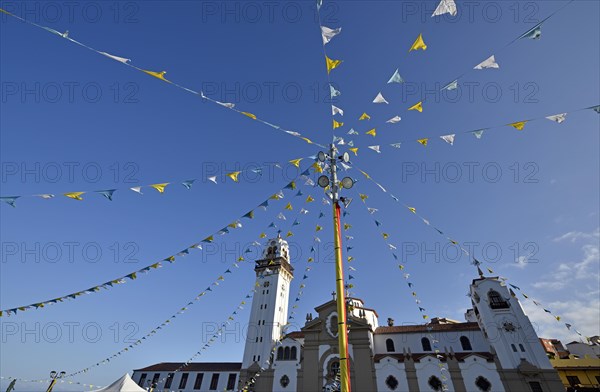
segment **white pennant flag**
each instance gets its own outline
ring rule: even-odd
[[[217,183],[217,177],[215,176],[210,176],[212,177],[208,177],[208,180],[215,183],[216,185]]]
[[[340,114],[342,116],[344,115],[344,111],[341,109],[333,105],[331,105],[332,107],[332,115]]]
[[[348,132],[348,135],[358,135],[358,131],[357,133],[352,127]]]
[[[375,145],[373,146],[368,146],[368,148],[372,150],[378,152],[376,153],[380,153],[380,147],[379,145]]]
[[[279,216],[278,214],[277,218],[282,220],[286,220],[286,218],[284,214],[283,213],[279,213]]]
[[[450,134],[448,135],[440,136],[441,139],[448,143],[448,144],[453,145],[455,137],[455,134]]]
[[[392,143],[394,144],[391,144],[389,145],[395,148],[401,148],[401,143]]]
[[[561,113],[563,114],[559,114],[546,117],[549,120],[554,121],[560,124],[566,120],[567,113]]]
[[[474,67],[474,69],[478,70],[487,69],[496,69],[500,68],[498,64],[495,59],[495,55],[493,55],[481,63]]]
[[[129,188],[133,191],[140,194],[144,194],[141,192],[141,188],[143,187],[139,186],[137,187],[135,187]]]
[[[351,169],[351,166],[348,165],[343,162],[339,161],[339,163],[344,169],[344,170],[348,171],[347,170]]]
[[[458,80],[454,80],[442,88],[442,90],[450,90],[448,91],[454,90],[458,88]]]
[[[354,143],[352,139],[351,141],[347,142],[347,145],[351,147],[354,147]]]
[[[373,103],[379,104],[382,103],[389,104],[389,103],[382,95],[380,91],[373,101]]]
[[[131,60],[126,58],[118,57],[120,56],[115,56],[105,52],[97,52],[112,59],[120,62],[126,64],[130,62],[131,62]]]
[[[368,208],[369,213],[372,214],[373,214],[379,210],[375,208]]]
[[[441,0],[441,1],[432,15],[432,17],[442,15],[448,13],[452,15],[452,16],[456,16],[457,14],[457,8],[455,3],[454,0]]]
[[[341,33],[342,28],[341,27],[336,29],[331,29],[325,26],[321,26],[323,42],[324,45],[328,44],[334,37]]]
[[[235,104],[231,103],[227,103],[216,101],[214,101],[218,104],[227,108],[232,109],[235,107]]]
[[[346,144],[343,138],[340,137],[338,143],[336,144],[340,145],[344,145]]]
[[[301,136],[301,134],[297,132],[293,131],[286,131],[288,130],[284,131],[289,134],[297,137]]]
[[[400,116],[396,116],[392,118],[387,121],[386,122],[386,123],[390,123],[394,124],[399,122],[401,121],[401,117]]]

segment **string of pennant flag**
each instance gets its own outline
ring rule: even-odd
[[[46,383],[50,380],[32,380],[20,378],[0,376],[0,380],[5,380],[10,381],[13,386],[13,390],[17,381],[25,383]],[[102,386],[96,385],[83,383],[70,380],[57,379],[57,383],[63,384],[76,385],[81,386],[85,388],[89,388],[90,390],[95,389],[100,389],[104,387]],[[12,384],[13,381],[15,384]]]
[[[455,78],[450,82],[445,84],[441,91],[446,90],[450,91],[458,89],[459,85],[459,80],[463,78],[470,72],[474,70],[499,69],[500,67],[496,60],[497,52],[464,73]],[[541,36],[541,29],[542,25],[575,0],[570,0],[560,8],[552,13],[533,27],[518,36],[506,45],[503,49],[522,39],[529,39],[538,40]],[[447,14],[456,16],[458,12],[456,4],[453,0],[442,0],[432,15],[432,17],[441,16]],[[428,47],[424,40],[423,33],[420,33],[410,48],[408,53],[421,50],[425,51]],[[399,68],[396,68],[386,85],[401,84],[405,83],[405,79],[401,76]],[[425,98],[406,109],[409,111],[423,112],[426,99]],[[389,104],[390,102],[384,98],[381,89],[372,101],[375,104]],[[398,114],[385,122],[394,124],[401,121],[401,117]],[[365,112],[359,120],[371,119]]]
[[[185,312],[198,301],[207,294],[214,291],[213,289],[220,285],[220,283],[225,281],[226,276],[239,268],[240,264],[244,262],[247,255],[253,251],[248,246],[228,268],[205,289],[197,295],[184,306],[146,334],[140,339],[110,356],[90,366],[69,374],[64,377],[73,377],[79,374],[86,373],[94,368],[108,363],[112,360],[130,351],[137,346],[140,345],[156,334],[172,324],[173,320]],[[263,230],[258,236],[258,239],[251,244],[254,246],[262,246],[259,240],[268,237]],[[290,201],[282,210],[281,212],[294,209]],[[297,216],[291,224],[292,227],[301,224]],[[309,212],[303,209],[298,211],[298,215],[305,215]],[[277,228],[275,224],[271,223],[267,228]],[[293,235],[291,229],[287,233],[287,238]],[[301,191],[296,197],[302,196]],[[250,296],[245,297],[250,299]],[[242,305],[246,303],[243,301]],[[302,212],[303,210],[307,213]]]
[[[285,128],[267,121],[250,112],[239,110],[234,103],[223,102],[207,97],[202,91],[198,91],[166,79],[166,71],[154,71],[138,67],[132,63],[131,59],[115,55],[102,51],[96,49],[72,38],[72,34],[67,31],[63,33],[48,27],[20,17],[10,12],[0,8],[0,12],[28,24],[44,30],[98,54],[143,73],[144,73],[182,90],[195,95],[208,102],[210,102],[268,126],[273,129],[280,131],[299,139],[309,144],[314,144],[323,148],[325,147],[318,143],[314,142],[300,133]]]
[[[168,257],[130,273],[108,281],[85,290],[79,291],[49,300],[44,301],[22,306],[0,310],[0,318],[4,315],[9,316],[32,309],[39,309],[51,305],[64,302],[70,300],[74,300],[84,295],[95,293],[108,289],[120,284],[135,280],[144,274],[157,270],[165,265],[174,264],[177,258],[184,257],[195,250],[201,250],[203,244],[214,242],[216,237],[223,235],[229,234],[231,230],[243,228],[242,219],[253,219],[256,211],[260,209],[267,211],[269,204],[272,200],[278,201],[285,197],[284,190],[294,191],[297,187],[295,180],[293,180],[284,187],[254,208],[216,232],[203,239]],[[298,178],[303,178],[312,181],[309,177],[310,172],[310,168],[304,171]],[[285,219],[284,213],[280,213],[278,217]],[[296,196],[302,196],[302,192],[299,189]],[[291,210],[291,202],[285,207]],[[274,223],[271,223],[272,227],[276,227]]]
[[[482,274],[480,267],[484,264],[476,258],[456,240],[434,225],[426,218],[418,213],[416,208],[409,205],[402,201],[397,197],[387,191],[388,190],[378,182],[373,179],[370,175],[354,166],[367,179],[373,183],[384,193],[388,195],[396,202],[400,204],[409,211],[420,219],[422,223],[433,229],[439,235],[443,237],[446,241],[459,248],[461,252],[471,259],[471,264],[477,268],[479,273]],[[502,281],[511,287],[520,291],[524,298],[533,302],[535,306],[540,307],[547,313],[553,317],[557,322],[561,322],[562,318],[561,316],[555,314],[539,302],[532,299],[528,295],[524,294],[518,286],[508,283],[508,279],[505,277],[499,277]],[[570,331],[572,328],[579,336],[583,336],[578,330],[573,328],[573,324],[564,322],[564,326]],[[486,265],[486,270],[491,274],[495,273],[493,269]],[[585,336],[586,340],[591,339],[587,336]]]
[[[384,145],[397,149],[401,148],[402,144],[408,142],[415,142],[426,147],[434,140],[439,139],[453,147],[453,145],[459,135],[473,135],[477,141],[483,138],[484,133],[492,130],[509,127],[513,128],[519,131],[523,131],[527,124],[535,121],[548,120],[558,124],[564,123],[569,115],[577,112],[591,110],[600,114],[600,105],[577,109],[562,113],[545,116],[536,117],[509,123],[505,123],[501,125],[490,126],[473,130],[452,133],[439,136],[432,136],[422,137],[418,139],[409,139],[383,145],[370,145],[366,148],[377,153],[382,153]],[[337,145],[353,145],[348,149],[358,156],[359,147],[355,147],[353,140],[351,144],[340,137],[333,140]],[[377,136],[376,127],[364,133],[373,137]],[[358,133],[352,129],[347,133],[350,135],[358,135]]]
[[[140,195],[147,189],[153,189],[161,194],[165,192],[168,186],[178,184],[182,185],[186,190],[191,190],[198,178],[193,178],[181,181],[174,181],[124,188],[126,189],[108,189],[89,191],[66,192],[60,195],[71,199],[80,201],[84,200],[84,195],[89,194],[97,194],[102,196],[111,202],[116,191],[127,190],[132,191]],[[239,183],[244,174],[252,172],[257,175],[262,175],[263,171],[271,165],[263,165],[252,168],[236,171],[224,173],[225,176],[235,183]],[[15,208],[18,199],[28,197],[45,199],[47,200],[55,198],[57,195],[50,193],[25,195],[11,196],[0,196],[1,201]],[[296,168],[300,168],[300,163],[305,159],[315,160],[315,156],[306,157],[289,160],[288,163]],[[215,184],[219,184],[217,175],[205,177],[205,180]],[[276,163],[274,167],[283,170],[280,163]]]
[[[251,299],[257,290],[257,284],[253,284],[253,289],[249,291],[233,312],[227,317],[226,321],[222,322],[219,327],[207,342],[195,353],[191,357],[175,370],[170,372],[161,379],[156,382],[154,390],[161,391],[159,385],[164,384],[168,377],[174,377],[175,373],[185,370],[195,359],[202,355],[204,351],[208,350],[212,345],[222,334],[225,328],[233,322],[240,314],[239,310],[243,310],[247,299]],[[167,391],[169,390],[165,389],[163,390]]]
[[[325,62],[327,74],[327,79],[329,87],[330,100],[333,102],[334,98],[341,96],[341,92],[335,88],[331,81],[330,72],[341,65],[343,61],[332,59],[328,56],[326,47],[333,39],[335,37],[341,33],[342,29],[341,27],[335,28],[331,28],[323,25],[322,23],[321,14],[322,0],[317,0],[317,18],[319,25],[322,41],[323,54],[325,58]],[[332,111],[331,115],[332,121],[332,133],[335,138],[335,130],[344,124],[335,120],[336,115],[344,116],[344,111],[338,107],[332,104],[331,107]]]

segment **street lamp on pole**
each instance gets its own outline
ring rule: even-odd
[[[47,389],[46,392],[52,392],[53,388],[59,379],[65,376],[66,374],[66,372],[65,371],[61,371],[60,374],[53,370],[50,374],[51,381],[50,384]]]
[[[320,162],[324,162],[329,161],[329,177],[325,175],[320,176],[318,180],[318,185],[326,189],[329,187],[333,210],[334,243],[336,263],[336,296],[338,319],[338,339],[340,362],[340,388],[341,392],[351,392],[349,364],[348,343],[348,328],[347,323],[345,291],[342,258],[341,219],[339,200],[343,203],[346,208],[352,200],[349,198],[339,196],[340,188],[347,189],[353,188],[354,180],[348,176],[338,182],[337,175],[337,164],[338,160],[342,162],[349,162],[349,155],[347,152],[340,156],[337,156],[338,152],[334,144],[331,144],[328,155],[324,152],[319,152],[317,157]]]

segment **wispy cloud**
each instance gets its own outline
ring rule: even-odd
[[[566,233],[561,236],[554,238],[553,242],[559,242],[567,240],[571,242],[575,242],[578,240],[587,240],[600,239],[600,228],[596,228],[596,230],[590,233],[588,233],[577,231],[571,231]]]

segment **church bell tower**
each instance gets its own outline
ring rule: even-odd
[[[255,270],[258,284],[252,301],[252,305],[248,328],[242,365],[242,372],[250,368],[255,364],[262,367],[269,357],[276,340],[281,337],[283,327],[287,322],[290,284],[293,277],[293,268],[290,263],[288,243],[279,234],[276,238],[268,240],[262,258],[256,261]]]

